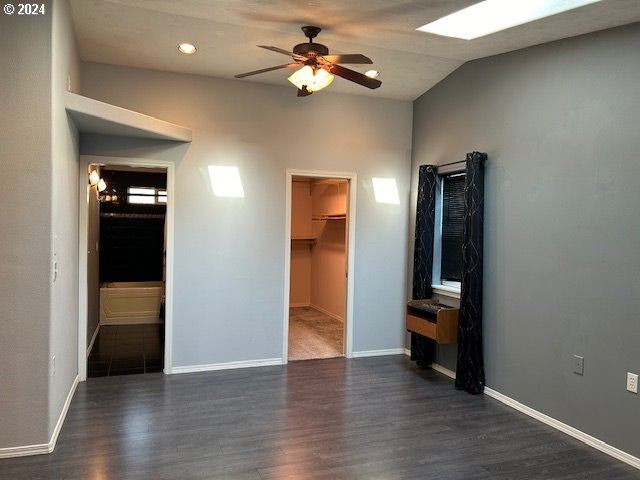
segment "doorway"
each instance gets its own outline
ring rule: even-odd
[[[355,174],[339,174],[327,172],[287,171],[287,266],[285,327],[283,358],[284,362],[342,356],[350,357],[352,352],[351,333],[352,290],[348,273],[353,260],[353,241],[355,210]]]
[[[96,193],[98,215],[90,214],[88,221],[90,237],[98,237],[94,256],[89,245],[88,263],[93,267],[97,256],[99,275],[88,278],[89,302],[88,323],[95,336],[89,350],[87,376],[94,377],[161,372],[163,368],[164,342],[164,320],[165,282],[167,178],[166,169],[112,165],[90,165],[88,169],[98,172],[103,183]]]
[[[106,157],[88,157],[83,157],[86,169],[81,174],[81,180],[88,196],[80,201],[80,298],[79,321],[79,377],[83,380],[89,377],[161,372],[170,372],[171,349],[172,261],[173,168],[171,164]],[[101,187],[86,184],[93,171],[101,178]]]

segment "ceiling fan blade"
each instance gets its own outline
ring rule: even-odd
[[[234,78],[242,78],[253,75],[267,72],[279,69],[285,68],[298,67],[300,63],[288,63],[290,64],[285,64],[267,68],[240,74],[234,76]]]
[[[297,60],[307,61],[306,57],[294,53],[274,46],[258,45],[258,47],[262,48],[278,53],[284,54],[292,57]]]
[[[341,77],[347,80],[354,82],[371,89],[375,89],[381,86],[382,82],[376,79],[370,78],[363,74],[350,69],[348,69],[339,65],[333,65],[328,68],[329,72],[333,74]]]
[[[333,55],[326,55],[321,58],[331,63],[356,64],[373,64],[372,60],[364,55],[360,54],[337,54]]]

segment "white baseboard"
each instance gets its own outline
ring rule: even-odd
[[[453,379],[455,379],[456,375],[455,372],[441,365],[434,362],[432,362],[431,366],[433,370],[437,371]]]
[[[405,348],[396,348],[394,349],[371,350],[365,351],[358,351],[352,353],[352,358],[358,358],[379,356],[394,355],[405,355]]]
[[[50,453],[54,450],[60,431],[63,425],[65,419],[72,400],[79,382],[79,377],[77,374],[73,382],[64,404],[61,412],[57,422],[54,428],[51,439],[49,443],[50,447]]]
[[[37,455],[43,454],[47,454],[51,453],[50,444],[38,444],[34,445],[14,447],[0,448],[0,459],[7,458],[19,457]]]
[[[485,386],[484,392],[487,396],[497,400],[506,405],[539,421],[577,439],[590,446],[636,468],[640,469],[640,459],[635,457],[575,428],[568,425],[523,404],[497,391]],[[456,373],[436,363],[432,363],[432,368],[437,371],[454,379]]]
[[[87,358],[88,358],[93,347],[96,339],[98,335],[100,327],[100,323],[98,323],[92,337],[90,342],[87,348],[87,353],[86,351]]]
[[[229,362],[214,364],[209,364],[197,365],[174,367],[170,369],[165,369],[165,373],[174,374],[201,372],[221,370],[243,368],[247,368],[268,366],[283,365],[283,361],[282,358],[270,358],[268,359],[250,360]]]
[[[339,321],[344,323],[344,318],[340,316],[330,312],[327,310],[314,304],[310,304],[309,306],[314,309],[326,315]]]
[[[561,422],[547,415],[533,409],[519,402],[488,387],[485,387],[484,392],[486,395],[499,401],[510,407],[523,413],[562,432],[579,440],[593,448],[594,448],[636,468],[640,470],[640,458],[635,457],[600,440],[575,428]]]
[[[100,320],[100,325],[114,326],[123,325],[138,325],[157,324],[161,324],[165,322],[157,316],[133,316],[131,317],[114,317]]]
[[[55,448],[59,434],[67,414],[71,402],[75,393],[80,378],[76,376],[71,387],[64,404],[58,420],[55,426],[49,443],[5,448],[0,448],[0,458],[6,458],[27,456],[52,453]]]

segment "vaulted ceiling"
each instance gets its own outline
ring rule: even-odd
[[[467,61],[573,36],[640,21],[640,0],[607,0],[471,41],[436,36],[415,31],[417,27],[472,4],[478,0],[133,0],[70,0],[76,38],[82,60],[231,79],[235,74],[286,63],[287,56],[255,47],[258,45],[271,45],[289,50],[296,44],[307,41],[299,27],[315,24],[323,29],[316,41],[328,46],[331,53],[362,53],[372,58],[384,85],[372,91],[339,78],[330,86],[331,91],[405,100],[414,100]],[[233,81],[288,85],[286,78],[292,71],[284,69]],[[176,50],[180,42],[191,42],[199,48],[195,55],[183,55]],[[367,66],[348,66],[363,73]]]

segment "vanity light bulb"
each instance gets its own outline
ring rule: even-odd
[[[96,170],[92,170],[94,171],[91,171],[89,179],[90,185],[94,186],[97,185],[100,179],[98,172]]]

